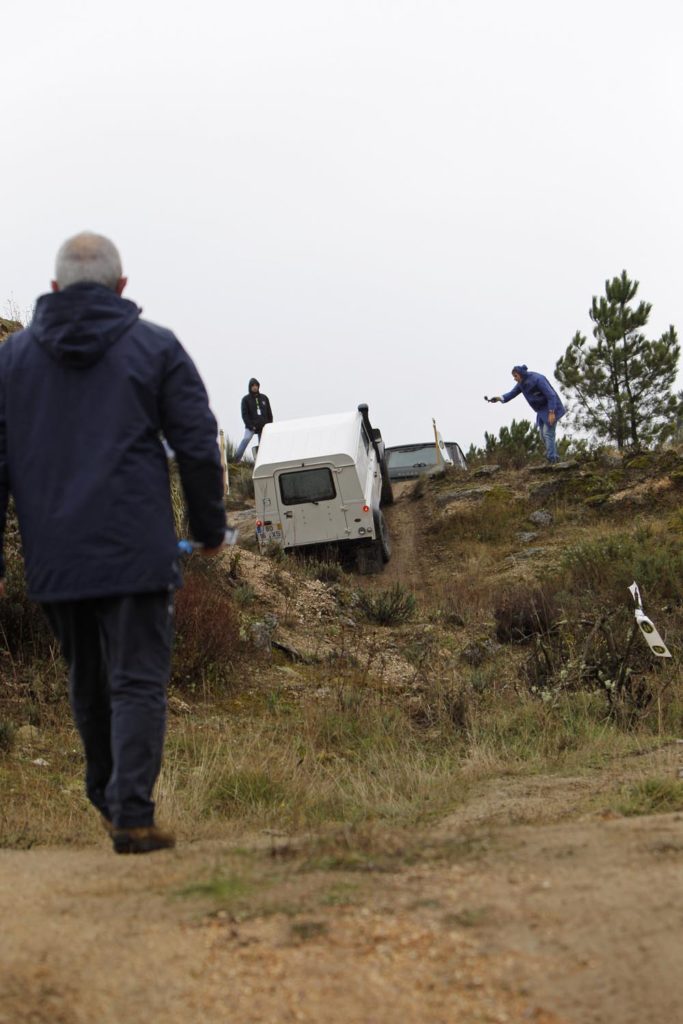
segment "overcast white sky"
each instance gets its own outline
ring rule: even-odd
[[[590,298],[624,268],[641,282],[640,296],[654,304],[650,333],[659,335],[671,322],[683,333],[683,59],[683,4],[678,0],[291,0],[122,0],[106,5],[86,0],[5,0],[2,8],[0,303],[26,309],[49,285],[57,248],[65,238],[85,228],[109,235],[120,248],[129,283],[126,294],[143,306],[145,316],[173,329],[195,359],[209,390],[215,414],[229,436],[241,437],[239,404],[250,376],[258,376],[278,419],[348,410],[365,400],[388,445],[429,439],[434,415],[444,437],[466,446],[531,412],[521,398],[509,406],[486,406],[481,396],[509,389],[511,365],[522,361],[549,376],[577,328],[588,334]]]

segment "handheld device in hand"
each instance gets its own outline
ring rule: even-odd
[[[185,539],[178,540],[178,549],[183,554],[190,554],[194,551],[203,549],[206,545]],[[238,535],[237,529],[231,528],[227,528],[225,532],[223,543],[224,546],[233,546],[237,543]]]

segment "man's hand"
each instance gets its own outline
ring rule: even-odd
[[[548,422],[551,427],[555,424],[556,420],[556,415],[554,411],[549,411],[548,416]]]
[[[223,543],[215,547],[208,548],[204,546],[198,546],[195,550],[206,556],[214,556],[227,547],[233,546],[237,543],[238,537],[238,532],[236,528],[227,527],[225,533]]]
[[[489,402],[494,403],[498,403],[502,401],[501,397],[497,396],[494,396],[489,399]]]

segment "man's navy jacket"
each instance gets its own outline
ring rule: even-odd
[[[521,383],[516,383],[511,390],[502,396],[502,402],[505,403],[513,399],[519,394],[523,394],[530,406],[537,413],[536,425],[548,424],[548,413],[553,411],[558,421],[565,413],[565,409],[559,396],[546,377],[539,373],[527,369],[526,364],[516,367],[522,377]]]
[[[160,437],[162,433],[175,451],[194,538],[212,547],[221,544],[225,529],[222,476],[216,422],[210,410],[205,388],[191,359],[170,331],[140,319],[138,306],[97,284],[78,284],[39,298],[31,325],[0,345],[0,542],[3,534],[9,492],[13,494],[21,533],[29,595],[38,601],[59,601],[163,590],[178,584],[177,547],[170,496],[168,463]]]

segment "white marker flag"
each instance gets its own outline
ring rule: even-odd
[[[437,451],[437,461],[441,461],[447,466],[453,466],[454,464],[450,454],[437,428],[435,420],[433,418],[433,426]]]
[[[224,491],[224,495],[230,495],[229,473],[229,469],[226,454],[225,436],[224,432],[221,428],[219,431],[219,447],[222,469],[223,469]]]
[[[663,658],[671,658],[672,656],[667,647],[653,623],[645,614],[643,610],[641,596],[637,583],[634,581],[628,588],[631,593],[636,604],[635,613],[635,619],[648,645],[655,656]]]

